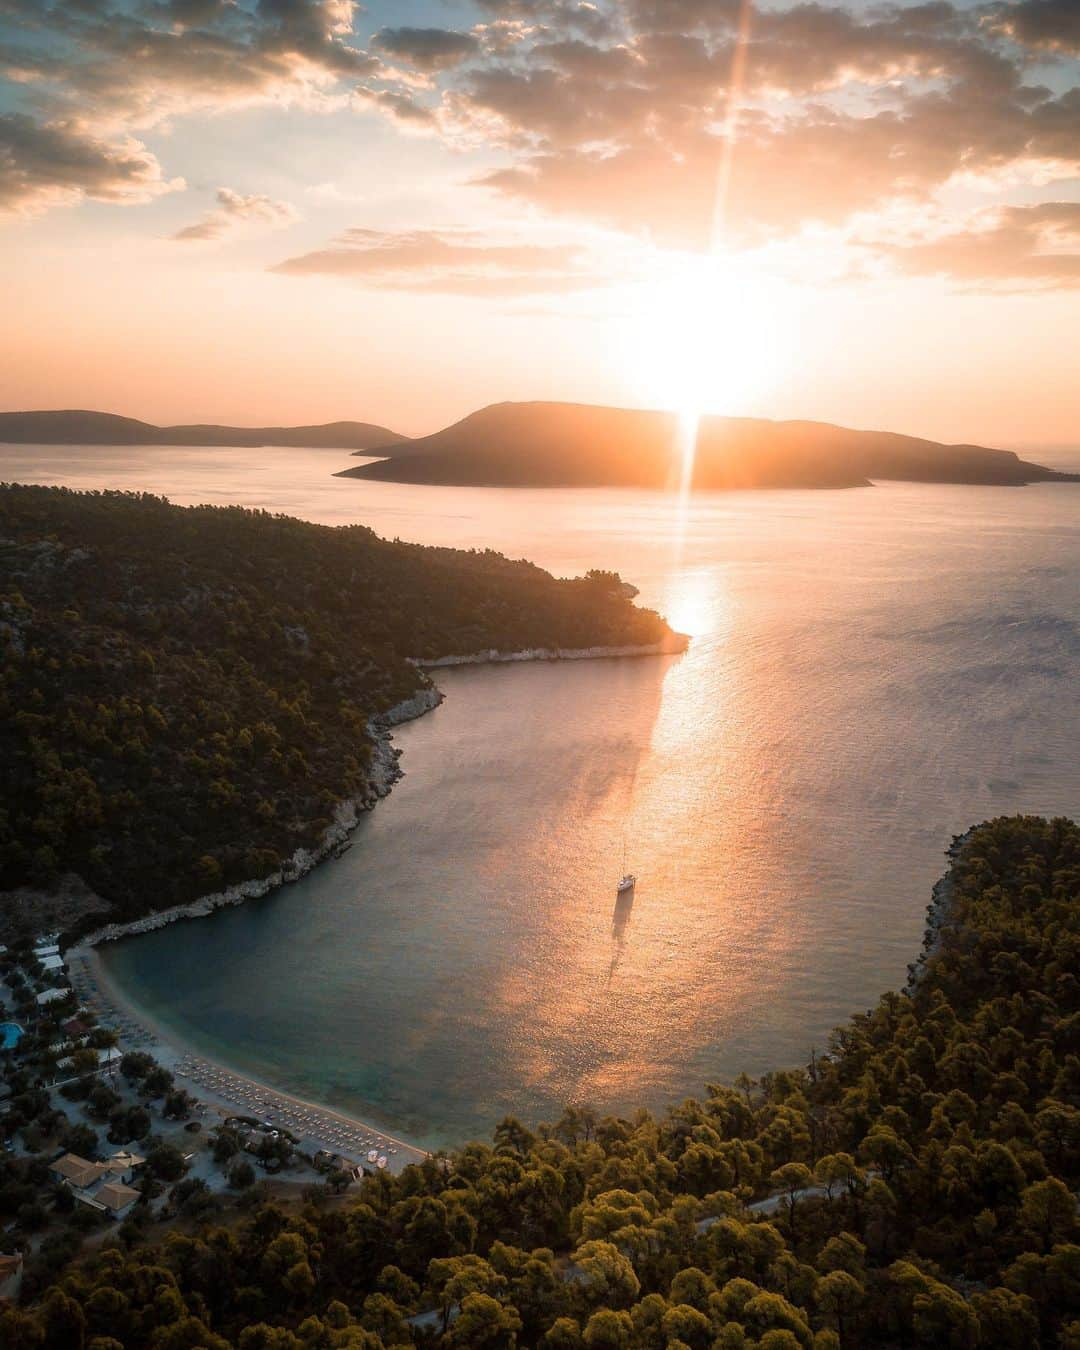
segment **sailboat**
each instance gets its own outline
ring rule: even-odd
[[[619,882],[617,886],[617,894],[621,895],[633,890],[636,883],[636,877],[633,873],[626,871],[626,856],[625,841],[624,839],[623,854],[623,862],[624,874]]]

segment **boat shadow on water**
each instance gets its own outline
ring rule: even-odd
[[[633,885],[626,889],[618,891],[613,912],[612,929],[612,952],[607,979],[609,984],[613,979],[624,950],[627,930],[629,926],[633,910],[635,890]]]

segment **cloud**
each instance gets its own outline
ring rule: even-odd
[[[476,0],[477,8],[490,15],[496,24],[517,25],[533,31],[558,30],[594,38],[608,38],[621,31],[618,3],[590,2],[586,0]]]
[[[798,3],[784,9],[754,9],[739,84],[733,94],[739,0],[636,0],[593,8],[608,20],[583,36],[576,6],[491,0],[483,6],[496,24],[517,25],[514,43],[446,75],[433,121],[451,142],[501,150],[507,162],[475,179],[481,185],[550,214],[573,216],[680,247],[707,247],[717,225],[718,187],[725,185],[719,220],[728,242],[755,242],[903,201],[929,202],[955,179],[1052,181],[1080,172],[1080,96],[1072,69],[1050,88],[1026,84],[1027,61],[1000,26],[1001,5],[981,11],[939,0],[854,11],[839,5]],[[1014,18],[1030,0],[1007,10]]]
[[[472,34],[437,28],[398,27],[383,29],[376,33],[371,43],[374,48],[397,60],[404,61],[425,72],[435,72],[457,65],[480,50],[480,42]]]
[[[201,219],[182,229],[171,237],[176,241],[215,241],[246,227],[277,229],[290,225],[299,219],[299,214],[289,202],[273,200],[266,195],[254,194],[245,195],[223,187],[217,191],[218,206],[204,215]]]
[[[1080,173],[1080,104],[1077,0],[922,0],[921,4],[788,2],[784,7],[753,5],[744,51],[740,47],[740,0],[475,0],[483,21],[464,28],[386,26],[362,49],[356,31],[362,7],[344,0],[0,0],[16,34],[5,60],[18,79],[18,111],[44,126],[63,127],[119,154],[148,154],[135,138],[186,115],[266,104],[379,112],[402,130],[439,136],[454,149],[481,150],[496,163],[473,180],[489,191],[552,216],[573,217],[665,245],[706,248],[720,227],[729,245],[754,244],[906,203],[934,204],[949,184],[1049,183]],[[54,200],[70,200],[58,181]]]
[[[1050,202],[1032,206],[995,208],[980,213],[967,228],[942,232],[935,237],[907,243],[888,245],[880,249],[903,272],[914,275],[940,275],[967,285],[1022,287],[1027,289],[1080,286],[1080,202]]]
[[[167,180],[155,156],[143,145],[130,137],[108,143],[82,131],[78,127],[60,122],[45,123],[19,113],[0,115],[0,213],[34,214],[53,206],[76,204],[85,199],[120,204],[145,203],[164,193],[183,187],[182,179]]]
[[[156,160],[135,137],[186,115],[274,103],[320,108],[348,105],[348,84],[375,75],[380,62],[353,43],[353,27],[361,7],[352,0],[0,0],[4,28],[0,38],[0,65],[13,81],[15,119],[5,133],[19,143],[0,160],[8,197],[31,202],[35,209],[88,197],[129,202],[142,202],[166,187]]]
[[[991,24],[1017,41],[1031,47],[1056,50],[1074,55],[1080,55],[1080,4],[1075,0],[1019,0],[1019,3],[1001,6],[991,20]]]
[[[209,24],[225,15],[234,0],[161,0],[148,8],[171,23],[184,27]]]
[[[417,101],[411,91],[359,86],[353,91],[352,100],[356,107],[372,108],[382,113],[402,130],[420,132],[434,128],[436,124],[435,114],[429,107]]]
[[[779,118],[755,111],[743,115],[724,200],[724,232],[729,244],[796,232],[805,223],[839,224],[852,215],[896,200],[929,201],[936,190],[959,173],[988,175],[1027,161],[1045,166],[1048,178],[1063,176],[1080,143],[1080,98],[1042,99],[1030,109],[1007,96],[931,94],[910,101],[904,109],[885,109],[864,117],[817,103],[798,117]],[[700,248],[709,244],[715,220],[723,142],[706,129],[683,129],[678,138],[678,152],[647,135],[613,147],[559,146],[537,153],[521,152],[513,166],[486,174],[480,183],[551,213],[579,216],[620,230],[644,232],[663,243]]]
[[[238,0],[219,4],[208,0],[173,0],[124,8],[107,0],[24,4],[16,0],[15,17],[19,39],[17,63],[24,77],[34,82],[37,96],[54,110],[65,108],[87,126],[145,128],[191,112],[214,111],[272,102],[314,105],[331,95],[340,81],[372,76],[379,61],[350,42],[357,5],[350,0]]]
[[[533,243],[519,239],[493,239],[474,230],[452,229],[387,232],[354,227],[327,248],[285,260],[271,270],[288,275],[334,275],[379,288],[479,296],[503,296],[583,290],[611,283],[613,272],[577,245]]]

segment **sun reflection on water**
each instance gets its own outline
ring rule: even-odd
[[[724,604],[717,592],[717,572],[707,569],[683,570],[672,577],[665,594],[662,609],[669,623],[675,630],[696,639],[716,627],[718,611]]]

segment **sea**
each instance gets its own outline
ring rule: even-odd
[[[482,489],[402,485],[333,478],[356,459],[328,450],[0,446],[0,480],[159,492],[179,503],[234,502],[429,544],[494,548],[565,575],[614,568],[692,641],[684,655],[448,669],[436,672],[446,702],[394,734],[406,776],[356,830],[350,850],[267,898],[102,948],[108,973],[131,1002],[197,1051],[279,1088],[346,1110],[428,1148],[485,1136],[502,1117],[553,1121],[567,1103],[626,1113],[643,1106],[659,1110],[714,1083],[801,1064],[828,1049],[831,1029],[903,983],[920,949],[930,891],[954,834],[998,813],[1080,813],[1080,483],[1013,488],[894,484],[852,490],[718,493],[679,499],[645,491]],[[639,877],[631,901],[617,902],[616,884],[626,866]],[[1055,467],[1080,469],[1080,454],[1056,454]]]

